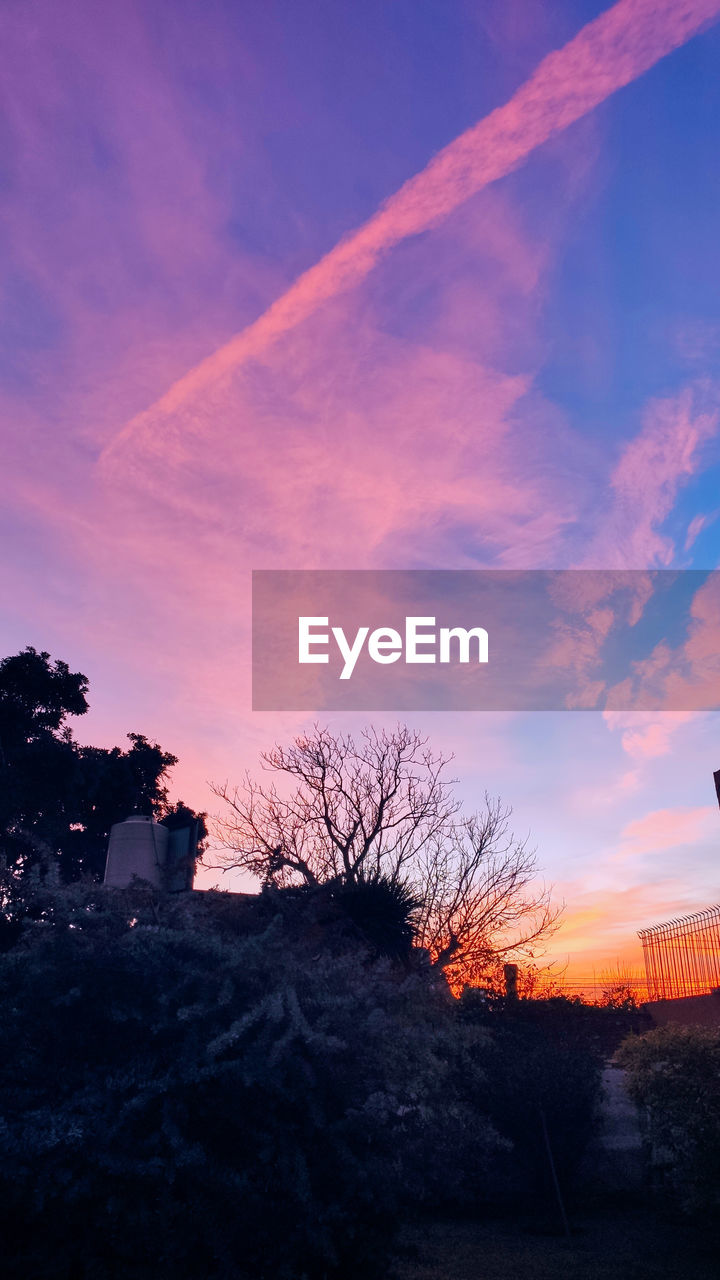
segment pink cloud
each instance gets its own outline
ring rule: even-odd
[[[600,815],[611,807],[624,803],[628,796],[638,791],[641,785],[641,778],[639,769],[626,770],[607,779],[593,777],[590,781],[574,788],[567,793],[566,802],[568,811],[586,818],[590,810]]]
[[[622,0],[588,24],[566,45],[543,59],[531,77],[510,99],[439,152],[423,171],[405,183],[366,224],[348,236],[303,275],[254,322],[183,376],[148,410],[131,421],[104,452],[103,465],[108,468],[125,455],[128,442],[163,432],[163,422],[190,398],[197,398],[233,370],[260,356],[279,338],[312,316],[325,303],[363,280],[383,255],[402,240],[433,227],[476,192],[514,170],[537,146],[581,117],[691,37],[720,13],[720,0]]]
[[[691,808],[659,809],[628,823],[622,831],[620,847],[613,860],[622,861],[641,854],[658,852],[700,842],[713,837],[717,827],[717,809],[711,805]]]
[[[670,565],[675,549],[671,540],[658,531],[672,510],[681,485],[698,470],[700,463],[699,448],[718,431],[716,399],[705,388],[684,388],[679,395],[651,401],[644,411],[642,431],[624,447],[610,478],[610,500],[598,532],[583,558],[581,567],[608,567],[636,569]]]
[[[622,735],[621,742],[623,750],[632,758],[639,761],[653,759],[669,754],[672,749],[674,735],[685,725],[697,718],[696,713],[675,711],[657,713],[604,710],[603,718],[610,729],[619,731]]]
[[[606,691],[605,683],[596,677],[596,669],[605,643],[618,622],[632,626],[636,624],[653,591],[651,574],[634,574],[629,577],[623,571],[601,570],[586,574],[576,573],[558,575],[551,587],[551,596],[559,611],[566,615],[555,622],[552,636],[542,659],[543,666],[576,673],[575,692],[566,700],[569,708],[595,708]]]
[[[246,179],[246,140],[219,136],[215,120],[204,116],[191,96],[178,91],[178,82],[195,58],[211,80],[228,76],[228,32],[186,10],[181,26],[193,41],[161,49],[156,26],[141,4],[98,5],[89,0],[74,0],[71,15],[46,0],[31,5],[5,5],[0,10],[0,37],[3,43],[0,89],[8,135],[4,149],[3,238],[9,243],[13,269],[54,319],[56,343],[14,353],[21,382],[3,379],[1,413],[18,429],[17,466],[25,472],[35,459],[25,437],[41,442],[39,459],[66,473],[76,464],[71,483],[93,453],[236,326],[254,316],[286,283],[281,266],[228,240],[228,193],[212,168]],[[241,39],[232,44],[233,71],[251,85],[254,79]]]
[[[625,730],[622,740],[623,749],[632,757],[638,759],[649,759],[664,755],[670,751],[672,731],[675,726],[670,726],[666,723],[656,721],[643,729]]]
[[[281,340],[257,362],[177,415],[182,457],[140,458],[138,474],[130,453],[124,473],[94,485],[67,449],[58,472],[45,462],[42,480],[19,466],[13,482],[16,500],[44,532],[46,564],[58,561],[58,576],[82,585],[62,599],[20,571],[6,592],[30,613],[55,614],[65,635],[92,634],[102,651],[141,671],[151,669],[169,687],[185,687],[196,714],[243,727],[237,741],[249,736],[250,567],[472,567],[485,561],[533,565],[539,556],[552,557],[575,508],[582,481],[566,496],[563,481],[544,462],[566,430],[560,414],[533,394],[543,413],[542,454],[533,453],[534,422],[516,425],[515,412],[532,389],[529,375],[505,373],[477,356],[483,343],[495,344],[504,312],[531,330],[544,267],[555,245],[527,231],[504,193],[485,192],[469,215],[460,210],[446,242],[419,245],[422,276],[438,271],[431,343],[391,336],[362,291],[338,300]],[[461,296],[468,263],[475,273],[484,311],[479,324],[472,298]],[[476,349],[471,355],[453,340],[464,319],[473,321]],[[192,430],[196,415],[202,414],[205,437]],[[128,621],[142,617],[128,645]],[[529,439],[518,458],[518,433]]]
[[[716,572],[706,578],[693,597],[686,636],[683,642],[673,647],[665,641],[659,643],[648,657],[634,663],[632,674],[608,692],[607,706],[614,709],[631,705],[640,709],[660,707],[672,711],[679,707],[687,713],[708,711],[720,706],[720,575]],[[653,739],[644,739],[652,752]],[[656,740],[662,745],[663,737],[661,733]]]
[[[612,569],[637,569],[670,563],[676,550],[671,540],[660,533],[660,528],[673,509],[681,485],[700,467],[700,446],[717,432],[718,412],[706,389],[686,388],[677,396],[651,401],[644,411],[642,431],[625,445],[609,480],[610,500],[600,527],[578,567],[607,569],[605,574],[560,580],[556,593],[558,604],[577,614],[576,620],[559,625],[545,660],[550,664],[576,671],[585,685],[571,705],[593,707],[607,690],[594,674],[605,641],[620,617],[635,626],[654,591],[651,574],[639,575],[633,581],[629,600],[625,591],[617,601],[618,580]],[[608,705],[620,707],[635,699],[638,684],[656,685],[660,676],[668,682],[667,706],[708,705],[706,688],[696,701],[685,699],[671,666],[673,657],[665,644],[659,646],[650,658],[636,665],[636,675],[607,692]],[[713,647],[717,648],[717,605],[706,600],[707,591],[692,611],[697,616],[691,648],[685,647],[684,659],[702,663],[705,673],[714,660]],[[662,749],[663,734],[659,732],[635,738],[630,754],[656,753]],[[708,607],[713,613],[712,625],[707,617]]]
[[[685,540],[684,549],[686,551],[690,550],[699,535],[708,523],[708,517],[704,514],[694,516],[688,527]]]

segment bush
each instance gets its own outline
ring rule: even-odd
[[[629,1093],[641,1108],[649,1162],[655,1184],[687,1211],[715,1209],[720,1203],[720,1028],[687,1027],[676,1025],[657,1029],[625,1041],[616,1059],[626,1069]]]
[[[565,1188],[569,1188],[595,1129],[601,1090],[601,1075],[604,1058],[604,1036],[598,1025],[600,1010],[566,998],[505,1000],[468,988],[460,1001],[458,1015],[463,1022],[488,1027],[492,1036],[484,1061],[491,1120],[499,1132],[512,1143],[512,1160],[506,1163],[506,1181],[519,1192],[553,1194],[547,1145],[549,1141],[558,1177]]]
[[[95,889],[54,891],[34,903],[18,943],[0,957],[0,1089],[6,1105],[0,1124],[0,1224],[7,1276],[147,1280],[152,1276],[290,1280],[377,1271],[395,1214],[402,1201],[477,1195],[500,1143],[484,1113],[483,1065],[489,1034],[470,1026],[455,1028],[447,999],[424,979],[356,947],[325,953],[315,937],[289,936],[281,914],[248,931],[238,927],[244,908],[196,894],[181,900]]]

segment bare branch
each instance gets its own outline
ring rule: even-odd
[[[432,752],[425,738],[401,724],[391,733],[368,726],[357,739],[317,726],[288,746],[276,746],[261,756],[263,768],[275,776],[263,786],[247,774],[241,786],[215,785],[213,791],[226,807],[214,823],[214,837],[223,850],[219,866],[246,870],[266,884],[315,886],[332,879],[356,884],[384,877],[394,883],[404,882],[422,904],[418,917],[418,940],[455,983],[478,977],[500,958],[532,957],[555,929],[561,909],[552,905],[549,889],[536,883],[536,854],[510,832],[510,809],[486,795],[483,811],[463,819],[445,772],[450,759]]]

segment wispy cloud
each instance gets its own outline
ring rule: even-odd
[[[571,593],[570,607],[576,618],[558,631],[549,659],[582,674],[585,681],[584,699],[579,705],[594,706],[606,687],[596,678],[605,641],[621,618],[635,626],[654,592],[652,573],[638,573],[632,584],[629,601],[624,593],[618,605],[616,570],[637,570],[671,566],[677,550],[674,542],[662,531],[664,523],[673,511],[681,487],[702,468],[702,445],[717,433],[719,417],[716,389],[704,385],[686,387],[674,396],[651,400],[643,410],[641,431],[625,444],[607,482],[605,506],[585,554],[573,567],[604,570],[604,574],[581,580],[582,586],[565,588]],[[634,757],[647,757],[667,751],[671,727],[656,723],[624,737],[624,747]],[[672,673],[674,654],[663,644],[642,664],[637,664],[637,679],[647,681]],[[701,645],[700,634],[708,612],[707,593],[700,595],[693,614],[694,656],[698,657]],[[629,701],[630,683],[626,681],[614,690],[614,705],[620,707]],[[684,705],[681,697],[666,700],[669,707]],[[708,705],[699,699],[687,705]]]
[[[651,760],[668,754],[672,747],[673,736],[681,726],[692,720],[696,714],[692,712],[674,712],[655,715],[643,712],[621,712],[608,710],[603,713],[603,717],[610,728],[619,730],[622,735],[621,741],[623,750],[632,758],[639,761]]]
[[[620,88],[628,84],[718,16],[720,0],[622,0],[586,26],[567,45],[544,58],[533,74],[505,105],[498,108],[439,152],[422,172],[404,184],[361,228],[349,235],[304,274],[254,322],[181,378],[148,410],[131,420],[104,452],[103,463],[109,469],[131,439],[146,432],[161,433],[163,420],[239,365],[262,354],[277,338],[309,318],[321,305],[361,281],[387,251],[406,238],[430,229],[480,189],[513,171],[536,147],[586,114]]]
[[[558,964],[567,963],[567,977],[571,979],[601,974],[602,968],[614,965],[616,961],[642,969],[642,953],[636,931],[654,921],[675,914],[683,903],[684,886],[677,879],[667,878],[648,884],[627,885],[617,890],[588,890],[580,881],[561,883],[556,887],[569,904],[562,918],[561,926],[554,940],[551,953],[547,958]]]
[[[677,707],[703,713],[720,705],[720,575],[713,573],[707,577],[696,591],[690,605],[685,638],[676,646],[661,640],[646,658],[633,662],[633,674],[613,687],[608,694],[608,707],[619,708],[629,705],[672,710]]]
[[[621,844],[613,860],[621,861],[639,855],[677,848],[711,838],[717,826],[717,810],[712,806],[699,806],[656,810],[628,823],[621,833]]]
[[[688,527],[684,545],[684,550],[689,551],[694,545],[701,533],[705,531],[711,524],[713,524],[720,514],[720,510],[715,510],[709,513],[704,513],[694,516]]]
[[[717,394],[708,386],[688,386],[677,395],[652,400],[644,410],[641,432],[625,445],[610,477],[607,509],[600,521],[600,527],[583,558],[581,567],[642,569],[670,565],[675,551],[674,543],[661,532],[661,526],[673,509],[679,489],[700,468],[700,447],[718,431]]]

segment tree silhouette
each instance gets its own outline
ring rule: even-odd
[[[85,874],[98,878],[103,874],[110,826],[138,810],[178,826],[178,815],[189,821],[198,816],[181,803],[168,805],[167,777],[178,758],[141,734],[130,733],[128,749],[81,746],[76,742],[67,720],[87,712],[88,678],[80,672],[71,672],[66,662],[51,661],[49,653],[29,648],[0,662],[0,854],[8,868],[20,876],[32,867],[57,867],[63,880],[74,880]],[[206,835],[203,814],[200,836]]]
[[[499,960],[532,955],[552,931],[559,914],[546,887],[538,884],[536,858],[526,841],[516,840],[509,828],[510,810],[486,796],[483,811],[464,819],[444,772],[448,759],[432,751],[422,736],[402,725],[390,733],[368,727],[357,740],[318,726],[288,747],[277,746],[261,757],[264,768],[280,780],[265,785],[247,775],[242,786],[217,785],[212,789],[227,807],[216,823],[217,838],[225,850],[220,865],[249,871],[266,885],[284,887],[295,884],[314,888],[334,882],[346,889],[380,883],[403,888],[415,904],[412,924],[418,941],[457,986],[493,971]]]

